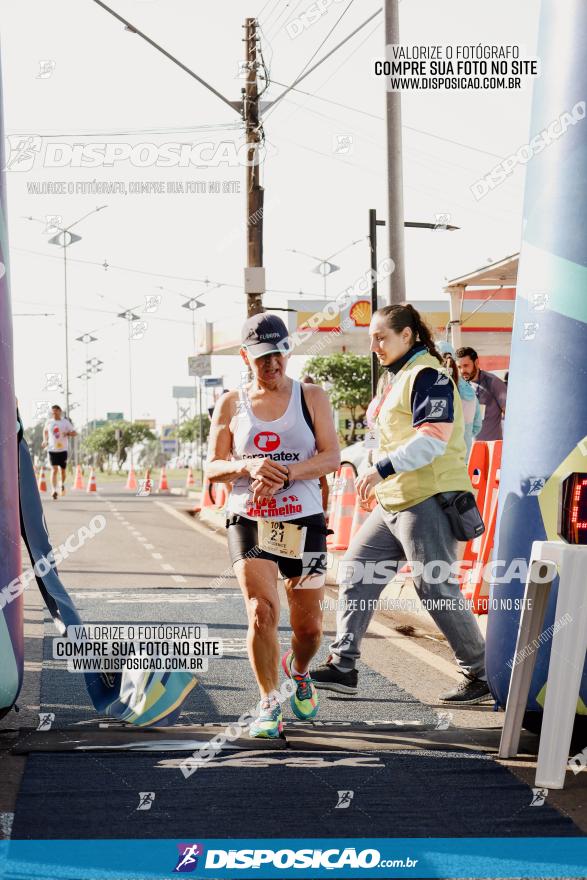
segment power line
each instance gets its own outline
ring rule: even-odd
[[[458,141],[424,130],[403,124],[402,128],[446,143],[496,158],[504,158],[496,154],[475,146]],[[385,117],[381,115],[371,113],[360,108],[354,107],[341,102],[296,88],[289,89],[301,94],[360,114],[379,121],[385,121]],[[273,84],[281,86],[286,86],[286,84],[273,79]],[[305,108],[305,105],[298,105],[301,106]]]
[[[354,2],[354,0],[349,0],[348,4],[343,11],[330,30],[301,70],[300,73],[296,79],[296,82],[299,82],[304,72],[317,55],[321,48],[323,47],[348,11]]]
[[[240,110],[228,99],[207,82],[161,46],[109,7],[101,0],[92,0],[98,5],[108,12],[119,21],[124,24],[127,30],[134,34],[138,35],[158,51],[178,66],[185,72],[214,94],[220,100],[234,111],[240,114]]]
[[[124,131],[103,131],[95,132],[91,131],[73,132],[62,132],[54,133],[35,131],[29,131],[7,132],[7,136],[16,136],[37,135],[45,138],[68,137],[111,137],[124,135],[131,137],[136,135],[149,134],[178,134],[202,131],[238,130],[242,124],[238,122],[232,123],[206,124],[181,127],[166,127],[147,129],[139,129]]]
[[[323,57],[312,67],[300,76],[273,101],[267,114],[266,119],[273,111],[275,106],[283,97],[303,80],[313,72],[325,61],[376,17],[383,11],[380,8],[364,22],[353,31],[342,41]]]

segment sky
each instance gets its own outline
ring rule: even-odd
[[[11,148],[6,172],[16,387],[25,424],[34,421],[38,402],[64,399],[52,386],[55,373],[65,377],[64,273],[62,249],[49,243],[47,216],[66,226],[89,214],[73,229],[82,238],[68,248],[68,329],[72,418],[77,425],[111,411],[129,413],[131,383],[134,417],[169,422],[176,416],[173,385],[189,385],[187,357],[193,353],[192,314],[181,303],[202,294],[197,320],[219,321],[246,315],[243,289],[245,194],[245,170],[237,157],[243,130],[237,113],[91,0],[63,0],[57,6],[36,0],[18,4],[0,0],[4,127]],[[380,14],[298,86],[266,114],[267,153],[260,173],[265,190],[264,261],[267,273],[266,307],[282,307],[301,290],[309,299],[321,296],[322,285],[311,258],[290,252],[295,249],[323,258],[341,250],[331,288],[335,294],[361,276],[370,263],[366,240],[369,207],[386,217],[385,83],[373,75],[373,62],[385,55],[383,21]],[[433,223],[439,214],[460,228],[457,232],[406,230],[406,296],[412,300],[442,298],[445,281],[516,252],[520,245],[524,175],[523,166],[479,202],[471,192],[472,184],[529,140],[531,84],[518,91],[404,92],[402,98],[405,219]],[[306,27],[300,15],[315,5],[307,0],[264,0],[201,5],[185,0],[110,0],[110,6],[234,102],[240,98],[244,17],[259,16],[263,53],[272,83],[263,98],[272,101],[289,83],[380,8],[379,0],[333,0],[316,23]],[[401,42],[422,45],[519,44],[527,58],[535,55],[539,1],[401,0],[400,21]],[[201,145],[208,167],[161,167],[151,156],[176,142]],[[76,158],[84,144],[108,144],[128,158],[81,168]],[[239,374],[236,358],[215,358],[213,368],[230,386]],[[32,163],[10,163],[15,145],[32,136]],[[129,340],[127,323],[117,315],[132,307],[146,326]],[[82,379],[86,357],[102,360],[102,369],[88,381]],[[90,186],[115,182],[125,192],[95,193]],[[87,347],[75,339],[87,332],[97,338]],[[387,254],[386,232],[380,231],[380,254]],[[65,188],[65,193],[41,191],[52,183]]]

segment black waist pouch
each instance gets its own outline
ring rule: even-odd
[[[485,530],[485,526],[477,505],[474,495],[470,492],[458,492],[451,498],[443,494],[439,494],[435,496],[439,504],[447,516],[449,520],[453,534],[459,541],[469,541],[483,534]]]

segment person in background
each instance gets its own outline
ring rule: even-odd
[[[361,655],[361,645],[387,578],[374,575],[378,563],[420,563],[423,573],[412,578],[419,598],[429,601],[428,611],[454,651],[464,683],[440,696],[438,701],[455,705],[477,704],[490,698],[484,666],[485,644],[475,617],[465,603],[457,581],[448,577],[442,582],[426,573],[433,565],[452,565],[457,558],[457,541],[442,503],[450,503],[458,494],[472,489],[466,466],[462,404],[455,385],[445,371],[431,334],[418,311],[409,303],[389,305],[374,312],[369,329],[372,350],[389,376],[386,385],[380,388],[379,398],[367,415],[373,424],[375,464],[356,478],[355,485],[360,503],[364,508],[376,504],[352,540],[343,561],[345,566],[339,589],[336,635],[325,663],[309,673],[317,688],[351,695],[359,692],[357,663]]]
[[[494,374],[480,369],[478,353],[472,347],[462,347],[457,350],[456,357],[458,368],[461,376],[465,381],[470,382],[484,411],[482,428],[476,439],[486,441],[502,440],[503,436],[502,422],[505,411],[507,392],[507,384]]]
[[[473,441],[481,431],[483,421],[481,408],[475,392],[470,383],[461,377],[454,357],[455,353],[453,348],[448,342],[440,341],[437,345],[437,350],[442,354],[445,365],[458,390],[462,403],[465,426],[465,438],[466,450],[468,459]]]
[[[68,442],[70,437],[75,437],[76,433],[72,424],[64,415],[60,405],[53,405],[51,408],[52,416],[45,424],[43,432],[43,447],[48,447],[51,470],[52,499],[56,501],[58,497],[57,488],[57,481],[58,471],[61,470],[61,495],[65,495],[65,487],[68,452]]]

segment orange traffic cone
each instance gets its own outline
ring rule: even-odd
[[[146,495],[150,495],[152,491],[151,469],[147,468],[145,473],[144,484],[142,488],[142,492]]]
[[[195,481],[192,468],[190,467],[189,466],[186,481],[186,488],[189,488],[195,485]]]
[[[80,465],[78,464],[76,468],[76,474],[75,481],[73,487],[74,490],[84,490],[82,470]]]
[[[214,500],[211,493],[211,480],[205,479],[199,502],[189,511],[193,515],[206,508],[214,507]]]
[[[351,465],[342,465],[339,476],[341,488],[333,508],[333,525],[328,527],[333,529],[334,534],[327,538],[328,548],[333,551],[347,550],[349,544],[355,504],[354,471]]]
[[[97,492],[96,478],[93,466],[90,470],[90,474],[86,490],[88,493],[93,492]]]
[[[158,493],[169,492],[169,487],[167,479],[166,468],[164,464],[161,469],[159,484],[157,490]]]
[[[215,507],[219,509],[223,509],[228,501],[228,491],[227,487],[225,483],[217,483],[216,488]]]
[[[43,465],[40,469],[40,474],[38,482],[38,486],[39,492],[47,493],[47,485],[45,471],[45,466]]]
[[[368,509],[361,507],[359,497],[357,494],[356,499],[350,533],[349,543],[352,541],[358,531],[369,516],[375,505],[374,501]]]
[[[134,467],[131,466],[129,470],[128,477],[125,489],[131,491],[136,491],[138,487],[135,470],[134,471]]]

